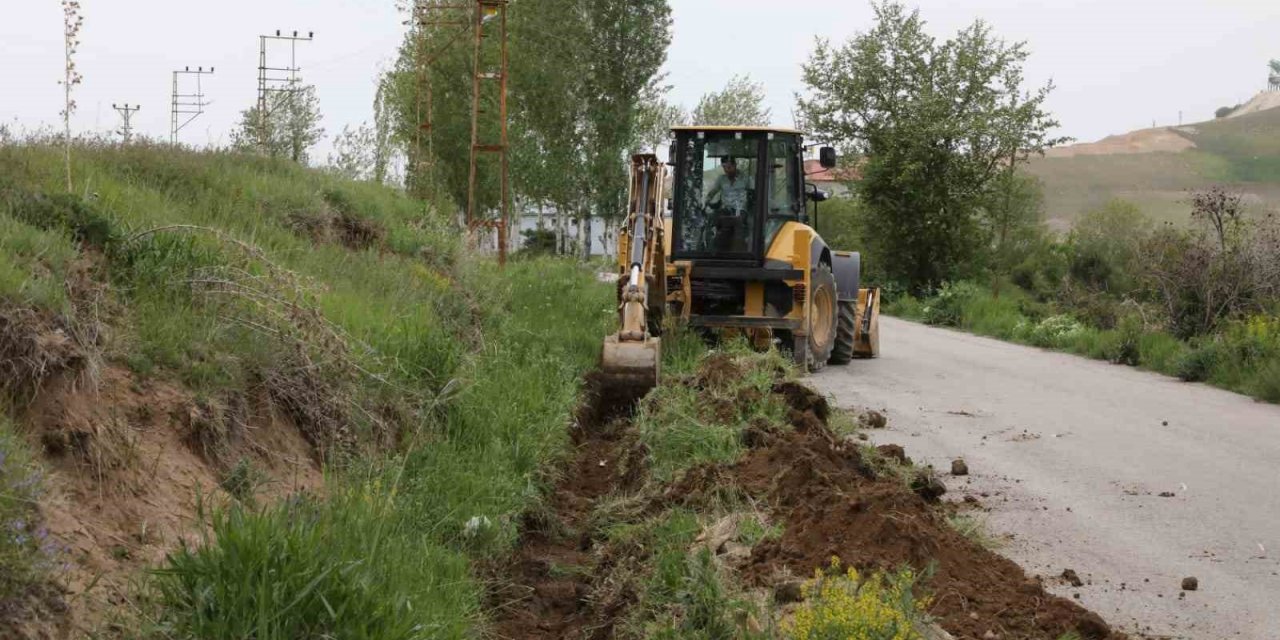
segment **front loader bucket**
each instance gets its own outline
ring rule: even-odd
[[[600,374],[604,382],[614,393],[625,393],[639,399],[656,386],[659,378],[661,357],[661,342],[659,338],[650,337],[637,341],[621,340],[618,334],[605,338],[601,359]]]

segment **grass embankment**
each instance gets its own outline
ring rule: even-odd
[[[0,325],[11,415],[19,418],[32,393],[54,375],[114,367],[139,380],[174,381],[211,406],[236,407],[247,397],[264,396],[296,425],[331,471],[325,498],[301,495],[276,506],[211,502],[203,542],[177,552],[133,602],[149,633],[198,638],[469,638],[481,620],[482,587],[471,570],[471,561],[501,553],[516,539],[516,517],[540,501],[547,481],[541,472],[566,449],[565,429],[585,371],[592,366],[610,314],[612,291],[579,266],[553,261],[518,262],[503,272],[465,257],[445,205],[420,203],[378,186],[348,182],[287,163],[228,153],[194,153],[147,145],[74,149],[75,194],[62,194],[58,149],[35,144],[0,147]],[[30,512],[35,493],[20,493],[31,466],[17,461],[37,457],[7,421],[0,425],[2,516]],[[243,460],[221,459],[222,438],[239,427],[230,420],[202,436],[201,447],[232,480],[252,478]],[[41,572],[7,547],[0,547],[0,574],[34,583]],[[39,338],[61,335],[55,346]]]
[[[1093,328],[1050,303],[1038,302],[1017,287],[1006,284],[997,296],[989,287],[963,282],[944,286],[936,295],[921,300],[905,294],[887,302],[884,313],[939,326],[950,326],[981,335],[1146,369],[1190,381],[1203,382],[1271,402],[1280,402],[1280,318],[1274,315],[1256,315],[1247,319],[1231,321],[1214,334],[1183,340],[1160,328],[1148,328],[1138,313],[1123,315],[1112,329]]]

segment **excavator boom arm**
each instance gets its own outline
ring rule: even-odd
[[[653,154],[641,154],[632,157],[628,216],[619,243],[619,308],[620,332],[606,338],[601,361],[602,374],[615,386],[634,388],[638,391],[646,391],[657,384],[660,366],[660,338],[650,335],[650,305],[649,294],[650,284],[663,277],[665,258],[662,247],[662,218],[660,208],[666,168]]]

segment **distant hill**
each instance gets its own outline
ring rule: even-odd
[[[1280,93],[1270,92],[1259,95],[1226,118],[1186,126],[1146,129],[1052,150],[1043,158],[1034,158],[1026,171],[1044,181],[1047,217],[1055,228],[1067,228],[1080,213],[1116,197],[1132,201],[1155,219],[1179,222],[1187,220],[1188,191],[1216,184],[1228,186],[1244,193],[1252,211],[1280,211]]]

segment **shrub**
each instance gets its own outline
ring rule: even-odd
[[[554,231],[549,229],[527,229],[520,232],[524,240],[518,255],[525,256],[534,256],[555,255],[557,251],[556,235]]]
[[[1178,360],[1175,370],[1175,375],[1186,382],[1202,382],[1208,380],[1219,359],[1219,349],[1217,343],[1213,341],[1205,341],[1203,344],[1193,347]]]
[[[928,301],[922,310],[923,321],[928,324],[946,326],[960,326],[963,316],[964,305],[982,293],[979,286],[970,282],[963,281],[951,283],[944,283],[936,295]]]
[[[1135,315],[1129,315],[1121,319],[1115,330],[1108,332],[1111,337],[1104,349],[1102,357],[1115,364],[1120,364],[1137,367],[1141,361],[1140,342],[1145,331],[1142,319]]]
[[[1134,283],[1132,275],[1139,253],[1140,244],[1151,232],[1151,223],[1134,204],[1121,200],[1114,200],[1101,207],[1087,212],[1076,222],[1068,239],[1071,250],[1069,273],[1074,280],[1091,289],[1123,294],[1133,289]]]
[[[787,637],[796,640],[824,640],[830,638],[854,640],[914,640],[921,637],[916,626],[923,618],[929,599],[917,600],[913,592],[917,576],[908,569],[891,575],[877,574],[864,579],[852,566],[842,572],[839,560],[833,560],[827,574],[816,570],[815,577],[801,588],[806,599],[791,619],[782,624]]]
[[[1140,359],[1142,367],[1170,375],[1176,375],[1181,361],[1189,349],[1185,343],[1173,336],[1165,332],[1149,332],[1142,335],[1139,342]]]
[[[1019,263],[1011,269],[1010,278],[1015,285],[1042,301],[1050,300],[1056,297],[1068,273],[1070,265],[1070,249],[1068,245],[1056,242],[1042,241]]]
[[[1274,403],[1280,403],[1280,359],[1276,359],[1259,370],[1253,384],[1252,393],[1263,400]]]
[[[1211,205],[1196,217],[1206,228],[1188,231],[1165,228],[1143,242],[1140,277],[1150,296],[1160,304],[1170,321],[1170,328],[1178,337],[1185,338],[1212,333],[1229,320],[1251,314],[1264,313],[1280,299],[1280,220],[1270,216],[1247,224],[1234,218],[1237,214],[1217,213]]]
[[[1074,342],[1086,329],[1080,322],[1067,315],[1055,315],[1038,322],[1024,320],[1017,325],[1013,331],[1014,337],[1039,347],[1048,348],[1062,348]]]

